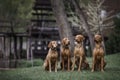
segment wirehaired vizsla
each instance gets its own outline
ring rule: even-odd
[[[92,71],[93,73],[95,69],[96,70],[101,69],[99,70],[104,71],[104,66],[105,68],[106,63],[104,59],[104,50],[102,44],[102,39],[101,35],[96,34],[94,37],[95,47],[93,51],[93,62],[92,67]]]
[[[62,42],[61,45],[62,45],[61,50],[61,62],[62,60],[61,64],[61,68],[62,70],[67,69],[69,72],[72,64],[71,57],[70,48],[69,50],[70,40],[67,38],[63,38],[61,42]]]
[[[81,68],[86,69],[90,68],[89,67],[89,65],[86,59],[86,58],[83,45],[84,37],[83,35],[77,35],[75,36],[76,44],[74,50],[74,56],[73,60],[72,71],[74,70],[75,65],[75,63],[78,69],[78,71],[81,71]]]
[[[57,72],[57,68],[58,58],[57,46],[57,42],[55,41],[51,41],[48,45],[49,49],[48,53],[44,62],[43,66],[45,70],[49,70],[51,72],[52,70],[56,70],[54,71]]]

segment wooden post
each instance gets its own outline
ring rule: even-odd
[[[21,55],[23,51],[22,52],[23,41],[23,37],[19,37],[20,41],[20,49],[19,47],[20,52],[20,56],[23,56]]]
[[[4,37],[2,35],[0,38],[0,58],[3,58],[4,48]]]
[[[22,49],[22,45],[23,41],[22,40],[22,36],[20,37],[18,37],[18,45],[19,43],[18,48],[18,59],[21,59]]]
[[[10,57],[12,52],[11,47],[12,39],[10,35],[10,46],[9,44],[10,50]]]
[[[4,54],[5,52],[5,35],[3,39],[4,49]]]
[[[16,36],[12,37],[14,38],[14,55],[15,55],[14,59],[18,59],[17,50],[17,37]]]
[[[14,39],[14,67],[16,68],[17,67],[18,59],[17,46],[17,36],[14,35],[13,37]]]
[[[31,58],[32,68],[33,66],[33,52],[31,42],[31,37],[30,39],[30,48]]]
[[[30,60],[31,53],[30,48],[30,38],[28,38],[27,41],[27,46],[26,44],[27,48],[27,60]]]
[[[10,60],[9,62],[10,50],[10,46],[7,45],[10,45],[10,40],[8,36],[6,37],[5,38],[5,49],[4,58],[5,68],[9,68],[9,64]]]

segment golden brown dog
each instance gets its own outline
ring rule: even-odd
[[[63,38],[62,42],[61,40],[62,44],[61,42],[62,46],[61,51],[61,61],[62,59],[61,66],[62,70],[66,69],[67,67],[68,72],[70,70],[72,63],[71,58],[70,60],[71,56],[69,55],[71,55],[69,47],[70,43],[69,39],[67,38]]]
[[[72,72],[74,69],[75,63],[78,69],[78,71],[81,71],[81,68],[86,69],[90,68],[89,67],[89,65],[87,61],[86,60],[85,52],[84,51],[83,44],[84,36],[82,35],[76,35],[75,39],[77,43],[76,44],[74,51],[74,59],[73,59]]]
[[[99,70],[104,71],[104,66],[105,68],[106,63],[104,59],[104,50],[102,46],[102,39],[101,35],[95,35],[94,39],[95,41],[95,47],[93,51],[93,60],[92,71],[93,73],[95,69],[101,69]]]
[[[45,69],[45,70],[49,70],[51,72],[52,70],[56,70],[54,71],[57,72],[57,65],[58,59],[57,61],[58,57],[58,53],[56,47],[57,49],[57,42],[56,41],[52,41],[48,44],[49,50],[43,65]]]

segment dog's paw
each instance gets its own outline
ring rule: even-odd
[[[78,72],[81,72],[80,68],[79,70],[78,68]]]
[[[57,70],[54,71],[57,72]]]
[[[72,68],[72,71],[74,71],[74,68]]]
[[[92,72],[94,72],[93,68],[91,71]]]
[[[68,69],[68,73],[70,70],[71,69]]]
[[[48,72],[53,72],[51,70]]]
[[[104,72],[103,68],[101,71],[102,72]]]

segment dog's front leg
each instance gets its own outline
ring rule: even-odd
[[[70,57],[68,55],[68,71],[70,71]]]
[[[95,68],[96,65],[94,64],[96,63],[95,60],[95,56],[93,56],[93,61],[92,68],[91,72],[94,72]]]
[[[62,56],[62,70],[64,70],[64,58]]]
[[[83,61],[82,56],[80,56],[79,66],[78,71],[81,71],[82,61],[82,59]]]
[[[102,56],[101,63],[101,71],[104,72],[104,58]]]
[[[55,72],[57,72],[57,60],[55,63]]]
[[[74,70],[75,62],[75,58],[76,60],[75,56],[75,54],[73,60],[72,71]]]
[[[51,62],[49,58],[49,70],[51,73]]]

